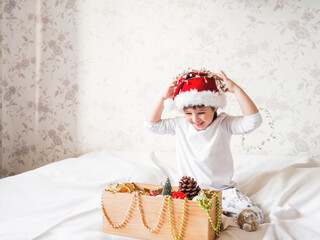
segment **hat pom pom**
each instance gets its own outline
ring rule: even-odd
[[[167,110],[171,111],[176,110],[176,105],[174,101],[174,99],[173,101],[170,97],[170,99],[166,99],[164,102],[164,108]]]

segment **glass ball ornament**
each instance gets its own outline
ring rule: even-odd
[[[245,209],[239,213],[237,220],[240,227],[242,229],[249,232],[254,231],[258,228],[259,222],[259,217],[258,213],[251,209]]]

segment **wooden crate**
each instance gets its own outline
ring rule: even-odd
[[[141,239],[151,240],[161,239],[166,240],[173,239],[170,233],[170,228],[168,206],[165,206],[165,210],[162,215],[159,227],[157,232],[151,232],[146,229],[141,220],[137,203],[127,224],[122,228],[114,228],[108,224],[105,214],[105,212],[113,224],[118,224],[122,222],[130,205],[133,194],[125,193],[113,193],[108,191],[104,191],[102,196],[103,216],[103,232],[123,236]],[[196,239],[201,240],[211,240],[215,239],[216,235],[210,224],[208,217],[205,211],[199,206],[197,202],[187,200],[184,226],[181,239],[188,240],[188,239],[192,240]],[[158,217],[160,212],[163,199],[162,197],[158,197],[141,195],[140,198],[146,225],[150,228],[153,228],[157,222]],[[178,199],[172,199],[172,210],[174,231],[173,232],[176,237],[178,237],[180,232],[181,219],[184,200]],[[214,207],[210,213],[214,226],[216,226],[217,222],[216,208]],[[134,183],[140,189],[157,187],[157,185]],[[216,197],[211,198],[215,204],[216,202]],[[219,192],[220,198],[221,200],[221,192]]]

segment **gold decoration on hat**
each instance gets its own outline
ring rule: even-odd
[[[217,76],[212,72],[211,71],[204,68],[199,69],[201,70],[191,68],[189,67],[188,69],[179,74],[175,77],[174,76],[172,84],[178,84],[178,83],[181,78],[186,76],[189,72],[193,72],[197,74],[196,77],[200,77],[200,73],[204,73],[208,75],[204,77],[206,84],[208,79],[209,81],[212,77],[215,80],[217,88],[220,93],[224,93],[226,91],[226,87],[224,82],[221,78]],[[188,80],[184,80],[187,82],[188,84]]]

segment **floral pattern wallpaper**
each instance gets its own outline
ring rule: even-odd
[[[143,122],[162,92],[175,76],[188,68],[205,68],[216,72],[222,69],[251,96],[257,105],[268,111],[261,111],[265,121],[260,129],[246,137],[242,145],[240,136],[233,136],[232,151],[236,154],[291,155],[307,155],[319,161],[320,151],[320,5],[320,1],[284,0],[228,0],[224,1],[212,0],[151,0],[147,1],[131,0],[104,1],[66,0],[45,1],[37,0],[1,0],[0,5],[0,74],[0,145],[0,177],[6,177],[39,167],[52,162],[102,149],[132,151],[175,151],[175,140],[173,136],[157,136],[144,130]],[[228,106],[221,110],[233,115],[241,113],[234,96],[227,94]],[[165,111],[165,116],[171,116],[177,113]],[[247,152],[245,147],[258,145]]]

